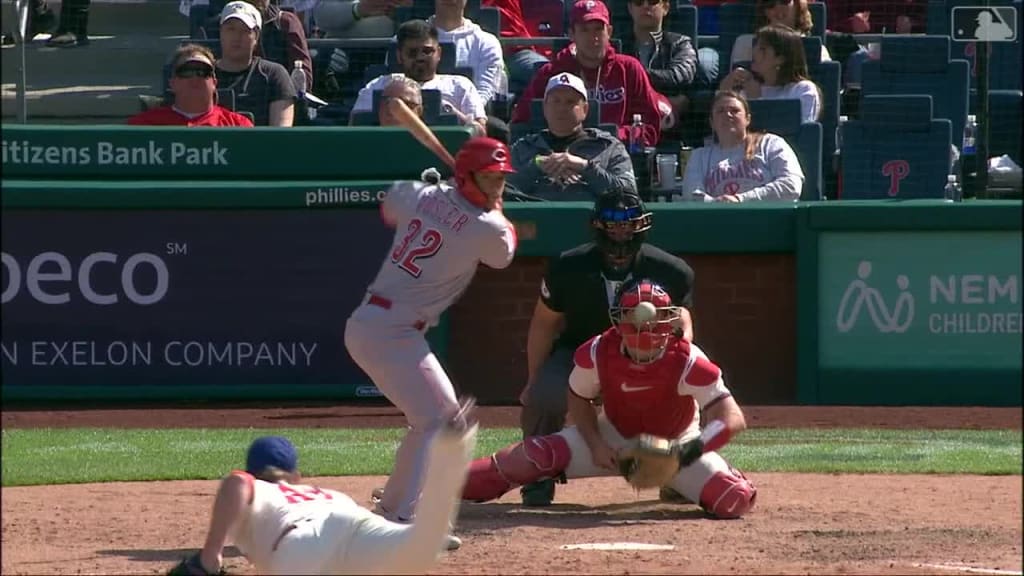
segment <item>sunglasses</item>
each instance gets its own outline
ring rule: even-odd
[[[654,6],[660,5],[664,0],[631,0],[632,4],[637,7],[641,7],[645,5]]]
[[[436,46],[423,46],[418,48],[411,48],[404,50],[405,56],[410,59],[414,59],[421,55],[428,57],[434,55],[438,49]]]
[[[214,70],[204,67],[180,67],[175,72],[175,76],[179,78],[189,79],[194,78],[210,78],[214,77]]]

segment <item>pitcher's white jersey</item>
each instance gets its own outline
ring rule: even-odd
[[[506,268],[511,262],[517,245],[515,229],[499,210],[487,211],[469,204],[455,188],[447,184],[432,185],[410,181],[395,183],[382,202],[381,211],[383,219],[396,228],[393,244],[369,290],[373,294],[386,298],[430,325],[435,325],[439,316],[467,289],[479,262],[496,269]]]
[[[279,567],[284,559],[274,553],[281,542],[282,536],[290,526],[308,523],[320,526],[331,516],[351,516],[353,531],[358,519],[372,513],[354,502],[350,497],[340,492],[308,485],[290,484],[286,482],[272,483],[257,479],[243,472],[235,472],[252,480],[253,498],[232,530],[232,540],[238,549],[256,566],[265,572],[279,572],[275,568]],[[338,542],[323,542],[327,551],[336,548]]]

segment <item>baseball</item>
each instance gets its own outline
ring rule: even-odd
[[[648,323],[654,320],[657,314],[657,309],[652,303],[644,301],[635,306],[632,311],[631,317],[633,324],[637,326]]]

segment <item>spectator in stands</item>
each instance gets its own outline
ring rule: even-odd
[[[720,89],[739,91],[748,99],[762,98],[781,99],[793,98],[800,100],[802,122],[816,121],[820,116],[822,108],[822,98],[820,89],[809,77],[803,45],[800,34],[788,26],[773,24],[760,28],[756,36],[751,69],[737,68],[730,72],[720,83]]]
[[[514,94],[521,94],[539,68],[548,63],[552,53],[551,47],[537,46],[517,46],[515,47],[504,47],[503,51],[506,56],[509,82],[509,91]],[[546,36],[540,26],[548,27],[550,33],[551,23],[533,22],[532,15],[524,14],[520,0],[481,0],[481,5],[497,8],[500,14],[501,29],[500,33],[502,37],[521,38],[541,37]],[[561,0],[548,0],[556,17],[561,20],[564,8]]]
[[[505,95],[508,91],[508,82],[504,65],[502,49],[498,38],[464,16],[467,0],[435,0],[435,13],[428,21],[438,32],[439,42],[452,42],[456,51],[456,67],[467,67],[473,70],[473,82],[484,101],[489,102],[498,94]]]
[[[696,80],[698,65],[697,54],[693,46],[692,39],[685,35],[663,30],[663,23],[670,10],[670,0],[631,0],[628,9],[633,22],[632,30],[622,35],[623,53],[636,57],[647,71],[652,87],[661,97],[659,101],[663,118],[662,131],[678,126],[688,107],[689,100],[686,94]]]
[[[564,72],[579,74],[587,86],[590,101],[600,104],[600,122],[618,125],[620,139],[628,141],[633,114],[641,114],[644,124],[643,138],[645,146],[655,146],[660,138],[661,117],[658,106],[658,95],[652,87],[643,65],[634,57],[616,53],[610,42],[613,31],[607,6],[599,0],[578,0],[571,9],[570,45],[556,55],[553,61],[543,66],[535,75],[530,84],[518,100],[511,118],[512,123],[528,122],[531,114],[531,101],[543,95],[548,81],[551,77]]]
[[[420,86],[416,81],[401,74],[393,74],[391,80],[382,88],[381,103],[378,113],[379,126],[395,126],[399,124],[385,104],[392,99],[397,99],[402,101],[414,112],[419,116],[423,117],[423,106]]]
[[[257,54],[268,60],[282,65],[290,74],[293,70],[295,61],[301,61],[306,74],[306,91],[312,90],[313,76],[312,61],[302,21],[292,12],[282,10],[268,0],[245,0],[258,9],[262,18],[262,24],[259,36],[259,50]]]
[[[28,18],[26,35],[24,41],[29,43],[38,35],[42,33],[49,33],[57,24],[57,18],[53,11],[48,5],[47,0],[29,0],[28,5]],[[13,45],[16,39],[12,33],[4,33],[2,41],[2,45]]]
[[[758,0],[755,7],[755,14],[754,31],[770,24],[775,24],[787,26],[795,30],[805,37],[811,35],[813,28],[813,21],[811,13],[808,7],[808,0]],[[749,63],[752,59],[755,34],[744,34],[735,39],[731,54],[731,68],[740,63]],[[821,55],[822,62],[832,60],[827,49],[823,44]]]
[[[529,134],[515,142],[511,150],[512,163],[517,172],[508,176],[508,181],[520,192],[546,200],[569,201],[593,201],[602,193],[610,191],[636,194],[637,188],[631,159],[623,144],[615,137],[600,129],[584,128],[583,123],[588,111],[588,94],[582,79],[566,71],[550,78],[545,89],[543,109],[548,128],[538,133]]]
[[[394,35],[396,24],[392,17],[397,6],[411,6],[414,0],[321,0],[314,9],[314,17],[318,27],[330,37],[341,38],[386,38]]]
[[[735,92],[719,91],[712,100],[712,116],[713,142],[694,151],[686,167],[682,185],[683,199],[710,202],[742,202],[760,200],[798,200],[803,186],[804,176],[796,154],[782,137],[772,134],[747,131],[752,117],[746,98]]]
[[[247,117],[216,105],[217,83],[214,70],[214,55],[208,48],[194,44],[187,44],[178,48],[172,58],[171,75],[169,85],[174,97],[173,104],[152,108],[130,118],[127,124],[136,125],[205,126],[231,126],[252,127],[253,123]]]
[[[72,47],[85,45],[89,43],[87,32],[90,4],[92,0],[62,0],[61,5],[59,24],[51,37],[47,42],[47,46],[60,47]]]
[[[222,12],[220,29],[221,57],[216,63],[217,82],[221,90],[233,90],[235,99],[235,109],[252,113],[255,126],[293,126],[296,91],[288,72],[282,65],[256,56],[262,24],[262,16],[254,6],[243,0],[236,0],[226,4]]]
[[[926,32],[927,4],[926,0],[828,0],[828,29],[840,32],[860,34],[871,33],[879,34],[886,33],[908,34]]]
[[[443,112],[456,114],[463,125],[474,126],[483,134],[486,119],[485,102],[470,79],[460,75],[437,74],[437,69],[441,56],[441,48],[438,41],[438,31],[424,20],[411,20],[402,24],[397,31],[397,58],[405,76],[418,82],[421,89],[435,89],[441,93]],[[373,92],[381,89],[393,80],[393,74],[386,74],[373,79],[360,90],[353,108],[352,113],[372,110]]]

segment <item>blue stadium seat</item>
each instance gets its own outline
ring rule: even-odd
[[[755,6],[753,2],[732,2],[723,4],[718,9],[718,49],[720,66],[719,78],[724,77],[730,70],[731,52],[736,39],[741,35],[754,32]]]
[[[520,6],[524,17],[525,23],[531,34],[538,36],[565,36],[567,32],[568,11],[571,6],[571,2],[564,2],[560,0],[520,0]]]
[[[698,8],[689,4],[682,4],[678,3],[670,9],[665,28],[669,31],[688,36],[691,40],[695,49],[697,49],[698,37]]]
[[[932,114],[932,97],[924,95],[877,95],[864,97],[861,104],[860,119],[847,121],[842,128],[842,199],[878,199],[943,198],[944,188],[951,166],[952,123],[947,119],[933,119]]]
[[[750,101],[752,121],[750,126],[752,130],[769,132],[782,137],[790,144],[799,159],[805,178],[800,201],[822,200],[823,196],[822,161],[822,147],[823,137],[821,124],[817,122],[801,123],[801,105],[799,99],[756,99]]]
[[[953,127],[952,137],[958,148],[962,140],[968,107],[968,63],[963,60],[951,60],[949,56],[951,40],[948,36],[883,36],[881,43],[881,60],[868,60],[863,65],[862,96],[906,94],[922,94],[931,96],[935,117],[949,119]]]
[[[825,2],[809,2],[808,7],[812,17],[813,25],[811,35],[824,41],[827,22],[827,7]]]
[[[950,35],[952,31],[951,10],[957,6],[1011,6],[1016,7],[1018,37],[1014,43],[989,43],[989,68],[990,88],[994,90],[1021,90],[1022,48],[1021,34],[1024,33],[1024,11],[1021,0],[989,0],[982,2],[967,0],[932,0],[928,3],[927,22],[927,33],[931,35]],[[977,88],[977,78],[975,70],[977,47],[976,42],[961,42],[953,41],[951,49],[951,59],[965,59],[969,64],[971,88]]]
[[[1022,105],[1024,105],[1024,92],[1017,90],[994,90],[989,92],[989,143],[988,156],[992,157],[1007,154],[1018,164],[1022,164]],[[979,115],[979,122],[983,121],[980,117],[976,91],[972,91],[972,98],[970,106],[970,113]]]

